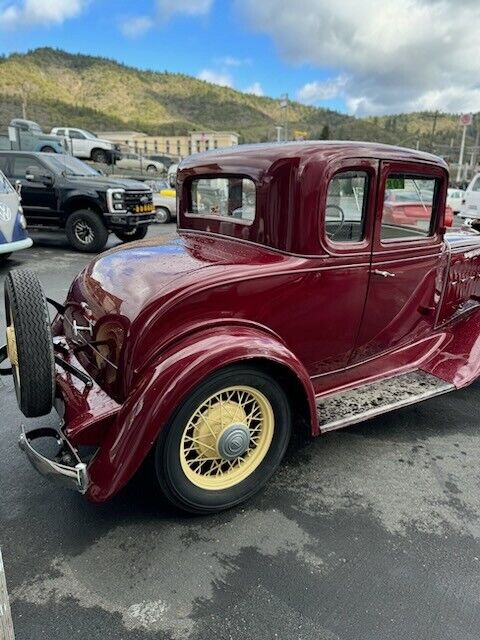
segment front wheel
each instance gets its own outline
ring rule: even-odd
[[[108,237],[108,231],[101,218],[96,212],[84,209],[76,211],[69,216],[66,222],[65,229],[67,237],[72,247],[78,251],[87,252],[99,252],[105,247]]]
[[[93,162],[104,164],[108,164],[109,162],[109,155],[105,150],[101,149],[94,149],[91,154],[91,158]]]
[[[41,148],[41,152],[48,153],[56,153],[55,149],[52,147],[47,145]]]
[[[118,231],[114,232],[118,239],[124,242],[130,242],[143,239],[146,235],[148,230],[148,225],[143,225],[131,230]]]
[[[147,173],[150,174],[155,174],[157,173],[157,169],[155,165],[148,165],[146,169]]]
[[[289,403],[282,388],[273,378],[258,370],[245,366],[232,366],[213,374],[197,387],[171,419],[158,440],[155,453],[155,468],[159,484],[167,499],[182,510],[197,514],[217,512],[237,505],[253,496],[268,480],[281,462],[289,441],[291,430],[291,417]]]

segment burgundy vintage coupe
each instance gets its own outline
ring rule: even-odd
[[[163,246],[155,238],[115,248],[95,258],[75,279],[63,305],[45,298],[35,273],[11,270],[6,281],[7,344],[1,354],[10,360],[19,407],[27,417],[47,415],[54,406],[62,419],[58,429],[43,428],[21,433],[20,445],[36,469],[84,493],[95,503],[109,499],[127,483],[144,462],[153,466],[162,492],[178,507],[197,513],[217,511],[238,504],[258,491],[281,463],[292,429],[305,425],[314,436],[466,386],[480,374],[480,234],[473,231],[445,233],[445,211],[448,177],[446,164],[436,156],[377,144],[342,142],[311,142],[240,147],[193,156],[183,161],[178,174],[178,239]],[[430,213],[421,224],[383,214],[390,189],[420,194],[422,210]],[[56,457],[45,456],[39,440],[52,437],[59,443]],[[58,314],[50,326],[46,304],[53,304]]]

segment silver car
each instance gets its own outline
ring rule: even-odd
[[[162,174],[165,170],[163,163],[143,157],[135,153],[124,153],[116,162],[116,167],[120,169],[137,171],[142,173],[145,172],[152,175]]]
[[[156,212],[156,221],[163,224],[170,222],[172,219],[176,219],[176,192],[163,180],[145,180],[145,183],[153,190],[153,202]]]
[[[10,256],[12,252],[31,247],[33,243],[27,234],[26,229],[27,224],[21,207],[19,195],[1,171],[0,172],[0,264]]]

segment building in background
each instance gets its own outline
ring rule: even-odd
[[[193,131],[183,136],[150,136],[144,133],[135,131],[104,131],[96,133],[103,138],[118,144],[123,148],[144,155],[164,154],[183,157],[191,154],[214,149],[234,146],[238,144],[239,134],[231,131]]]

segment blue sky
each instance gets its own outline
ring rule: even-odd
[[[181,72],[207,80],[275,97],[288,91],[290,98],[359,115],[393,113],[419,110],[480,111],[480,60],[477,35],[480,30],[480,3],[476,0],[344,0],[335,3],[330,0],[134,0],[0,0],[0,52],[6,54],[42,46],[58,47],[69,51],[109,57],[136,67]]]
[[[0,52],[7,54],[44,46],[58,47],[68,51],[106,56],[136,67],[179,72],[227,82],[240,91],[250,89],[275,97],[287,92],[293,98],[297,98],[297,91],[308,82],[329,77],[328,71],[305,64],[290,63],[281,58],[270,36],[253,31],[242,18],[234,2],[219,0],[211,3],[210,10],[192,15],[179,11],[163,16],[157,14],[157,4],[151,0],[137,0],[133,3],[126,0],[91,0],[78,15],[56,25],[34,23],[20,29],[12,28],[0,29]],[[346,109],[343,100],[336,97],[330,100],[317,102],[335,109]],[[142,22],[134,29],[139,16],[153,16],[154,24],[142,32]],[[13,5],[21,6],[22,2],[8,2],[0,0],[0,9]]]

